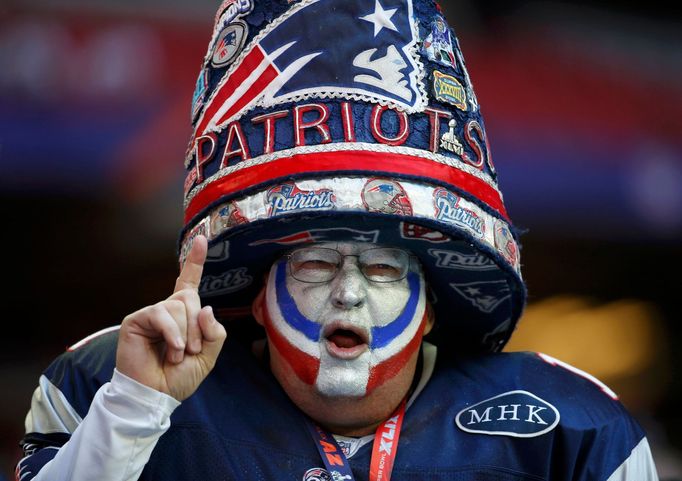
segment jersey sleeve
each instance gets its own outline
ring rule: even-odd
[[[556,379],[566,390],[561,397],[572,405],[573,409],[565,409],[562,418],[563,444],[572,461],[566,461],[566,465],[561,468],[572,472],[574,481],[659,481],[649,445],[643,430],[621,403],[614,392],[596,378],[570,365],[544,354],[538,354],[541,359],[552,366],[566,372],[566,374],[557,373]]]
[[[22,442],[25,456],[16,467],[16,479],[21,481],[62,480],[84,481],[133,480],[138,479],[158,440],[170,425],[170,414],[181,404],[171,397],[141,384],[113,369],[107,355],[111,347],[101,343],[98,345],[83,347],[60,356],[41,377],[26,418],[26,434]],[[107,376],[111,377],[110,381],[100,383]]]

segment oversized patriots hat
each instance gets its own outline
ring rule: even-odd
[[[201,296],[225,323],[250,313],[250,303],[262,286],[263,274],[282,253],[308,242],[351,241],[406,247],[421,259],[437,319],[436,340],[485,351],[502,349],[522,312],[526,292],[520,276],[519,248],[504,206],[477,101],[455,34],[433,0],[225,0],[219,8],[211,41],[198,78],[191,111],[193,132],[185,158],[185,225],[180,242],[181,263],[198,233],[209,238],[209,255],[200,289]]]

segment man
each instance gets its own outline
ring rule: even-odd
[[[181,272],[171,297],[127,316],[120,326],[92,336],[71,348],[47,369],[34,396],[23,443],[27,455],[17,467],[18,479],[83,480],[185,479],[418,480],[656,480],[646,437],[605,385],[543,354],[499,354],[521,314],[526,292],[520,276],[519,250],[497,183],[480,112],[454,33],[447,27],[458,61],[447,66],[430,59],[423,49],[433,21],[444,21],[432,0],[282,0],[266,2],[227,0],[220,7],[191,108],[194,128],[186,159],[185,222],[180,249]]]

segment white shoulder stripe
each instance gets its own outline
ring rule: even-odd
[[[72,433],[83,419],[80,416],[70,404],[64,395],[46,376],[42,375],[39,381],[39,386],[35,391],[31,403],[31,409],[26,417],[25,424],[26,432],[55,433]]]
[[[540,358],[551,365],[559,366],[590,381],[602,390],[606,394],[614,400],[619,400],[618,395],[606,385],[594,376],[571,365],[543,353],[537,353]]]
[[[606,481],[658,481],[658,477],[647,439],[643,438],[637,446],[632,451],[630,455],[614,472]]]
[[[79,341],[68,348],[67,351],[73,351],[83,346],[94,339],[103,335],[107,333],[115,331],[120,329],[120,325],[117,325],[105,328],[90,335]]]

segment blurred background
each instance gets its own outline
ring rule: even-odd
[[[443,0],[442,5],[450,24],[456,28],[482,108],[506,202],[517,226],[527,229],[522,256],[531,301],[509,350],[540,350],[592,373],[610,385],[648,431],[662,478],[682,478],[682,389],[679,310],[682,253],[682,18],[663,7],[663,2],[525,1]],[[217,0],[0,0],[0,206],[3,222],[3,347],[0,351],[0,385],[5,393],[0,416],[0,474],[10,479],[18,458],[24,417],[40,372],[64,349],[95,330],[119,323],[126,314],[167,296],[176,277],[175,244],[182,217],[183,155],[188,137],[191,95],[210,34]]]

